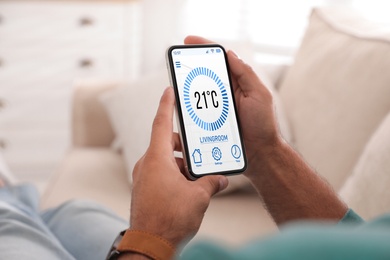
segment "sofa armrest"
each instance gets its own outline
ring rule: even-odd
[[[105,147],[111,145],[115,135],[108,116],[99,98],[101,94],[117,87],[121,84],[119,81],[85,80],[77,81],[74,85],[72,111],[72,142],[74,147]]]

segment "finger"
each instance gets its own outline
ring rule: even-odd
[[[184,160],[181,158],[177,158],[176,156],[175,161],[176,159],[176,163],[180,170],[183,175],[185,173],[185,169]]]
[[[232,74],[242,91],[247,92],[257,89],[261,86],[265,88],[265,87],[252,68],[237,56],[233,51],[229,50],[227,54],[230,68]]]
[[[200,184],[206,191],[210,197],[211,197],[220,191],[224,190],[228,185],[228,180],[226,176],[220,175],[209,175],[211,176],[206,176],[199,179],[196,182]]]
[[[164,92],[160,100],[159,106],[155,117],[153,122],[151,139],[150,148],[154,149],[154,148],[158,149],[159,148],[166,149],[165,143],[171,146],[170,148],[173,149],[172,145],[173,123],[174,99],[174,95],[172,87],[168,87]]]
[[[192,36],[188,36],[184,39],[184,43],[187,44],[205,44],[214,43],[214,42],[205,38],[198,36],[194,36],[190,35]]]
[[[174,151],[181,152],[182,150],[181,142],[180,137],[178,133],[173,133],[173,143]]]

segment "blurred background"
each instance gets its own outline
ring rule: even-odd
[[[362,11],[368,18],[384,22],[390,20],[388,13],[388,2],[384,0],[294,0],[167,0],[163,1],[151,0],[75,0],[71,1],[61,0],[14,0],[10,1],[0,0],[0,152],[19,179],[43,183],[52,175],[64,156],[71,142],[70,129],[72,87],[75,81],[86,78],[113,78],[130,81],[143,77],[165,66],[165,50],[169,45],[182,43],[183,38],[188,34],[202,35],[234,49],[250,63],[271,63],[291,62],[302,38],[310,11],[315,6],[344,6]]]

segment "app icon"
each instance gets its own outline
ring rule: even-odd
[[[195,149],[192,154],[193,160],[195,164],[199,164],[202,163],[202,155],[200,151],[200,149]]]
[[[232,156],[236,159],[239,159],[241,156],[241,150],[239,146],[237,145],[233,145],[231,148],[231,152]]]
[[[215,160],[218,161],[222,158],[222,154],[221,150],[217,147],[214,147],[212,150],[212,155]]]

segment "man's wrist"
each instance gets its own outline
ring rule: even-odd
[[[280,136],[276,136],[272,142],[268,142],[265,146],[263,143],[258,145],[259,148],[255,152],[249,160],[249,167],[246,176],[254,183],[260,179],[263,175],[258,173],[264,173],[265,169],[269,169],[274,162],[274,160],[280,157],[280,155],[286,151],[286,149],[290,149],[289,146],[284,139]]]
[[[155,220],[149,218],[143,217],[141,222],[140,220],[139,222],[140,217],[137,217],[130,220],[131,226],[128,230],[136,230],[140,231],[141,230],[148,233],[153,234],[162,238],[166,240],[172,245],[176,248],[177,247],[183,242],[182,239],[182,234],[179,232],[182,230],[176,230],[173,228],[168,229],[167,230],[166,225],[159,223]]]
[[[118,260],[149,260],[152,259],[144,255],[137,253],[132,252],[129,252],[121,254],[118,258]]]
[[[175,247],[166,239],[155,234],[144,231],[130,229],[125,232],[122,239],[117,248],[117,251],[121,253],[119,260],[120,259],[157,259],[161,260],[170,259],[174,256],[175,252]]]

